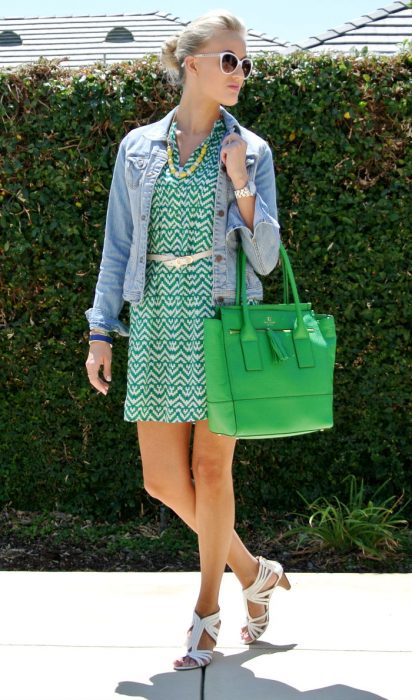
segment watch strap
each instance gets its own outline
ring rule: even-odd
[[[252,196],[254,196],[256,189],[254,186],[253,189],[255,191],[251,191],[250,186],[249,188],[250,182],[249,180],[244,187],[237,189],[234,190],[235,197],[238,198]]]

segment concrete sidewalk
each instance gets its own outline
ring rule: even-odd
[[[199,573],[14,572],[0,572],[0,700],[113,700],[123,696],[148,700],[374,700],[412,700],[412,574],[287,574],[292,586],[290,591],[276,589],[271,602],[271,624],[262,639],[249,647],[238,643],[239,629],[244,617],[240,586],[232,573],[224,574],[220,599],[222,625],[213,662],[206,670],[173,671],[172,660],[184,650],[181,646],[190,623],[199,585]]]

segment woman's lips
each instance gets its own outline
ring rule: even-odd
[[[240,90],[240,86],[236,85],[229,85],[228,87],[233,90],[239,91]]]

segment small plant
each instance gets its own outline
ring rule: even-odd
[[[362,478],[360,488],[356,483],[356,477],[352,473],[343,480],[350,479],[349,500],[347,505],[334,495],[331,502],[321,496],[311,503],[299,492],[299,496],[305,501],[310,515],[307,524],[301,522],[287,531],[286,537],[298,535],[298,549],[303,543],[311,546],[316,550],[330,548],[342,553],[360,550],[365,557],[380,559],[385,555],[398,549],[404,541],[400,526],[408,526],[408,521],[399,517],[400,512],[409,502],[395,512],[404,494],[398,498],[392,496],[380,503],[376,499],[378,494],[390,480],[385,481],[375,492],[368,501],[364,502],[364,484]],[[307,520],[307,514],[293,513],[291,514]]]

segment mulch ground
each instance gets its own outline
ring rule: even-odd
[[[48,513],[41,528],[38,521],[41,514],[7,508],[0,512],[0,570],[52,571],[199,571],[199,559],[195,540],[186,537],[184,529],[167,528],[160,533],[158,524],[144,524],[134,521],[117,533],[115,527],[104,523],[97,524],[66,513]],[[251,528],[241,536],[252,553],[281,561],[286,571],[307,572],[408,573],[412,571],[412,554],[410,550],[388,554],[379,559],[364,556],[361,552],[338,553],[331,550],[317,550],[313,548],[297,549],[293,542],[285,540],[282,532],[265,536]],[[183,538],[176,543],[176,532]]]

